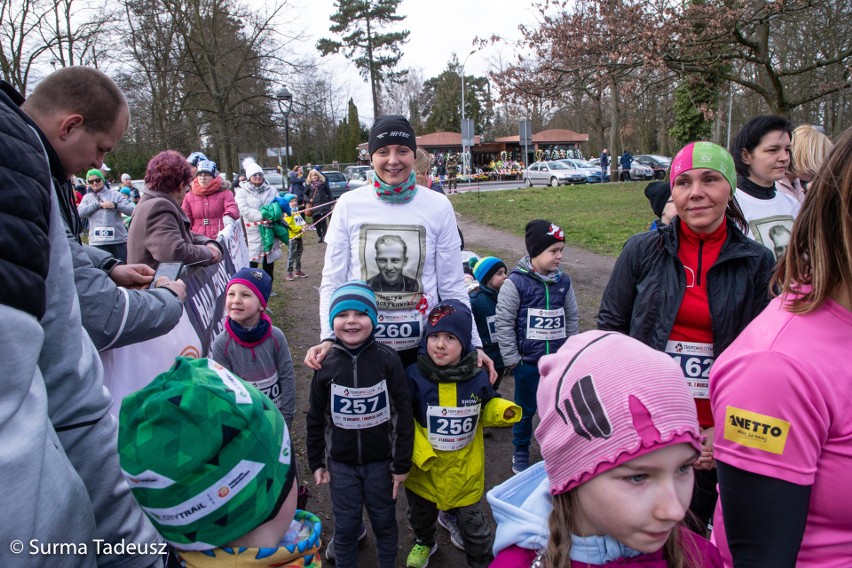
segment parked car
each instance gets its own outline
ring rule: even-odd
[[[655,179],[664,179],[668,173],[672,161],[670,157],[668,157],[657,155],[634,155],[634,161],[640,164],[651,168],[654,172]]]
[[[344,193],[350,189],[349,183],[343,173],[334,171],[321,171],[322,174],[325,178],[333,197],[337,199]]]
[[[542,185],[548,184],[553,187],[569,184],[579,184],[586,183],[586,176],[584,172],[559,161],[542,161],[531,164],[524,173],[524,182],[527,188],[537,184]]]
[[[372,168],[368,169],[368,170],[361,172],[349,179],[349,188],[354,189],[371,183],[373,175],[373,171]]]
[[[594,166],[591,162],[584,160],[571,158],[573,159],[563,159],[559,161],[570,165],[582,172],[585,173],[587,183],[601,183],[601,171],[599,166]]]
[[[277,172],[264,171],[264,178],[267,183],[279,192],[281,192],[285,190],[283,183],[283,178],[281,174]]]
[[[632,164],[629,172],[623,172],[620,162],[618,168],[618,177],[619,181],[626,181],[649,180],[654,179],[654,170],[647,166],[642,165],[634,160]]]
[[[366,179],[366,174],[372,170],[371,166],[365,165],[356,165],[352,166],[348,166],[344,168],[343,173],[347,180],[350,181],[354,179]]]

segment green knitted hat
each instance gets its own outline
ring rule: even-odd
[[[118,441],[120,464],[135,497],[160,534],[175,547],[184,550],[205,550],[220,547],[252,530],[275,515],[292,487],[295,473],[288,430],[280,412],[268,397],[212,360],[179,357],[171,369],[155,378],[149,385],[125,398],[120,409]]]
[[[99,169],[91,169],[87,171],[86,177],[86,181],[88,181],[93,176],[99,177],[102,181],[106,182],[106,180],[103,172]]]

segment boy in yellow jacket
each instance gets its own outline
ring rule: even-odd
[[[475,567],[486,567],[493,559],[491,530],[480,504],[484,489],[484,454],[483,427],[507,427],[522,418],[520,407],[498,396],[489,382],[487,373],[477,367],[477,354],[471,343],[472,315],[468,307],[456,300],[445,300],[434,307],[427,317],[424,338],[417,362],[406,369],[411,389],[415,423],[413,465],[406,483],[406,493],[409,505],[408,516],[415,535],[415,544],[407,559],[406,567],[424,568],[437,549],[435,534],[438,509],[455,513],[468,564]]]
[[[304,248],[302,237],[304,231],[307,225],[298,208],[298,199],[295,194],[289,193],[284,195],[283,199],[287,201],[288,207],[282,209],[284,213],[283,219],[288,228],[289,233],[288,254],[288,263],[286,280],[291,281],[298,277],[307,277],[307,275],[301,271],[301,260]]]

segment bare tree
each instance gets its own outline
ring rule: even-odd
[[[21,92],[26,92],[26,88],[33,65],[40,55],[49,49],[48,45],[38,45],[32,40],[45,16],[45,2],[38,0],[0,0],[0,69],[3,75],[3,79]]]

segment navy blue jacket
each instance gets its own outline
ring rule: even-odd
[[[518,350],[522,358],[526,362],[538,361],[543,355],[554,353],[565,341],[567,337],[551,340],[540,340],[527,338],[528,322],[530,318],[529,311],[535,309],[564,310],[567,296],[571,287],[570,278],[564,273],[552,281],[545,281],[541,279],[532,271],[525,271],[515,268],[509,275],[518,292],[520,303],[516,318],[516,335]],[[563,326],[567,323],[563,317]]]
[[[470,294],[471,308],[484,351],[494,362],[495,369],[499,370],[505,367],[501,356],[497,339],[495,318],[497,301],[497,292],[493,290],[484,284],[480,283],[480,287]]]

